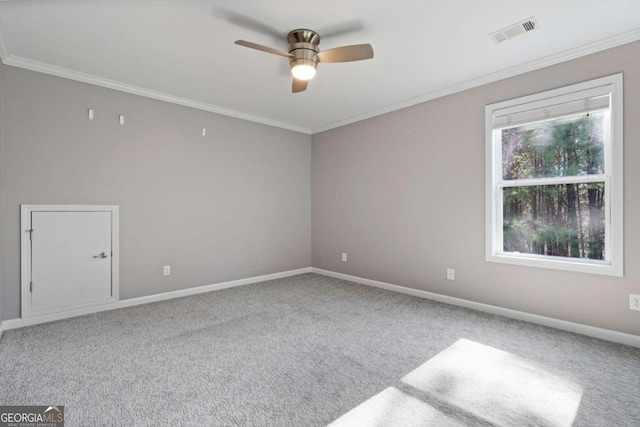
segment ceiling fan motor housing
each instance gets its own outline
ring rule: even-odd
[[[317,66],[318,59],[317,55],[319,51],[318,44],[319,46],[320,39],[319,35],[314,31],[306,29],[298,29],[290,32],[287,37],[289,45],[289,53],[293,55],[290,59],[290,67],[292,68],[301,65],[313,66],[314,70]]]
[[[314,31],[307,29],[297,29],[290,32],[287,36],[289,47],[288,52],[243,40],[236,40],[234,44],[288,58],[290,62],[290,69],[293,77],[292,88],[293,93],[301,92],[306,90],[308,81],[316,76],[317,64],[321,62],[333,63],[358,61],[373,58],[373,50],[370,44],[361,44],[337,47],[320,52],[319,48],[320,36]]]

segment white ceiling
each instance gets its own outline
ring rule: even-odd
[[[640,0],[328,0],[324,1],[292,0],[16,0],[0,2],[0,55],[5,64],[35,70],[308,133],[324,130],[442,95],[610,47],[640,39]],[[288,59],[233,45],[238,38],[286,50],[285,34],[295,28],[309,28],[321,33],[320,50],[350,44],[371,43],[376,54],[372,60],[340,64],[321,64],[307,91],[292,95]],[[496,45],[487,34],[533,16],[537,18],[541,28]]]

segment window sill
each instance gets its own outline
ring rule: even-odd
[[[548,257],[540,258],[525,254],[488,254],[485,261],[490,262],[539,268],[568,271],[582,273],[603,275],[619,277],[624,277],[622,264],[609,263],[602,261],[594,261],[577,259],[574,261],[559,257]]]

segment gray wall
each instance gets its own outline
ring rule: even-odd
[[[3,121],[4,103],[3,83],[4,77],[4,67],[0,63],[0,325],[4,319],[4,306],[6,302],[6,298],[4,297],[3,274],[3,266],[2,247],[1,243],[3,239],[2,229],[1,225],[4,221],[3,210],[4,188],[3,181],[4,183],[3,168],[3,143],[4,119]]]
[[[20,239],[19,204],[115,204],[120,206],[120,296],[124,299],[310,266],[310,136],[205,112],[7,66],[1,66],[4,111],[3,166],[2,246],[3,260],[2,284],[5,320],[19,317]],[[164,278],[162,271],[165,264],[171,264],[172,275]],[[89,107],[95,110],[95,121],[86,119]],[[118,125],[118,114],[126,115],[126,126]],[[201,137],[201,127],[207,127],[207,137]]]
[[[640,313],[628,310],[628,293],[640,293],[640,172],[635,165],[640,159],[640,69],[640,43],[635,43],[453,95],[320,134],[309,136],[0,65],[0,239],[0,320],[19,317],[19,205],[24,203],[117,204],[121,206],[121,299],[311,266],[609,329],[640,334]],[[625,77],[625,278],[615,278],[487,263],[484,259],[484,105],[622,71]],[[445,280],[446,267],[456,268],[456,281]],[[162,277],[162,265],[172,264],[172,276]],[[88,121],[85,112],[90,107],[96,110],[96,120]],[[123,128],[117,124],[117,114],[125,114],[127,122]],[[340,252],[349,253],[349,263],[340,263]],[[208,137],[200,136],[201,127],[208,127]]]
[[[312,266],[320,268],[560,319],[640,335],[640,313],[629,310],[628,293],[640,293],[640,171],[640,159],[640,43],[635,43],[459,93],[312,136]],[[625,278],[617,278],[506,265],[485,262],[484,105],[624,71],[625,207]],[[447,267],[456,268],[456,281],[446,281]],[[348,264],[340,261],[341,252],[348,252]]]

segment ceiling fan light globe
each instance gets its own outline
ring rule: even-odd
[[[306,64],[299,64],[301,65],[296,65],[291,68],[291,72],[294,78],[301,80],[309,80],[314,77],[316,73],[316,69],[314,66]]]

